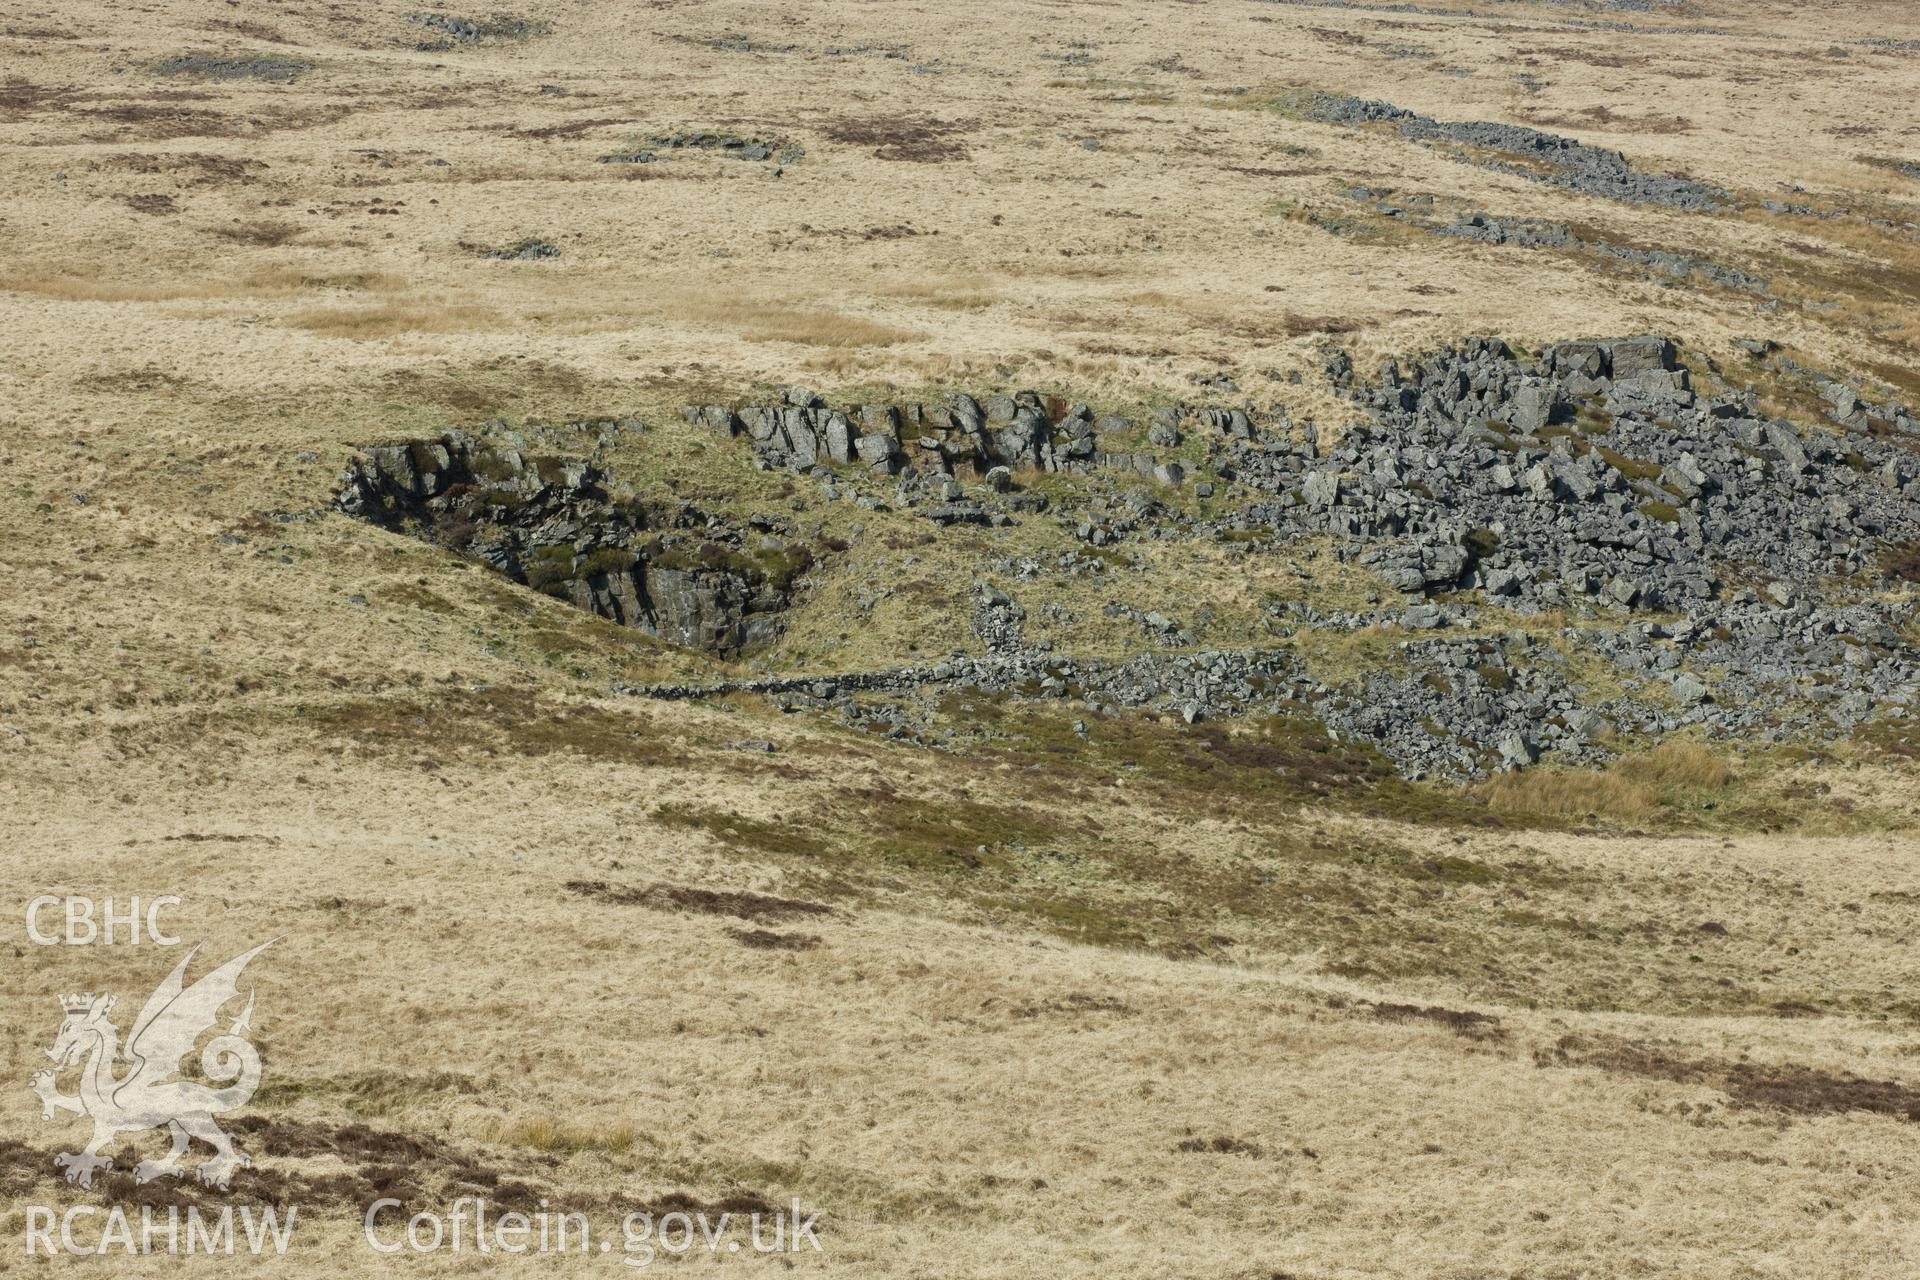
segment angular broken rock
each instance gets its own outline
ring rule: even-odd
[[[1558,395],[1551,386],[1542,382],[1533,382],[1521,386],[1514,392],[1509,409],[1509,425],[1522,433],[1533,434],[1550,424],[1557,407]]]
[[[898,452],[898,443],[891,434],[874,433],[860,436],[855,442],[855,451],[860,461],[870,466],[884,466],[893,460]]]
[[[1520,586],[1520,575],[1510,570],[1495,569],[1490,571],[1484,576],[1483,589],[1488,596],[1499,597],[1517,594]]]
[[[1702,681],[1690,673],[1683,673],[1670,684],[1670,691],[1675,699],[1685,704],[1697,704],[1708,700],[1709,690]]]
[[[1608,596],[1622,606],[1631,606],[1642,594],[1641,585],[1629,578],[1622,576],[1613,579],[1606,584],[1605,591]]]
[[[1674,347],[1665,337],[1642,336],[1615,340],[1608,344],[1612,376],[1616,380],[1630,379],[1645,373],[1673,369]]]
[[[851,425],[843,413],[835,411],[827,415],[824,432],[827,460],[836,464],[849,463],[853,458],[853,437]]]
[[[1505,737],[1499,745],[1502,765],[1507,768],[1518,769],[1537,763],[1540,754],[1538,746],[1523,733],[1515,732]]]
[[[1589,741],[1605,732],[1610,726],[1604,717],[1596,711],[1585,707],[1574,709],[1565,716],[1565,734],[1576,743]]]
[[[1330,472],[1320,471],[1310,475],[1301,488],[1301,494],[1309,507],[1315,509],[1327,508],[1337,504],[1341,489],[1341,483],[1338,476]]]

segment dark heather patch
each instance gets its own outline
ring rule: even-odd
[[[1015,1007],[1011,1012],[1013,1017],[1032,1018],[1054,1014],[1099,1012],[1104,1013],[1130,1014],[1134,1011],[1121,999],[1111,996],[1077,992],[1036,1002],[1031,1002]]]
[[[0,1196],[16,1203],[32,1195],[55,1195],[136,1210],[196,1207],[211,1213],[229,1205],[256,1208],[298,1204],[303,1216],[342,1213],[358,1218],[374,1200],[390,1197],[401,1201],[401,1216],[443,1205],[458,1196],[482,1196],[500,1212],[536,1213],[543,1204],[623,1214],[637,1208],[653,1210],[655,1217],[671,1211],[771,1215],[776,1209],[765,1194],[740,1189],[708,1202],[682,1189],[645,1196],[615,1187],[570,1187],[554,1180],[563,1162],[549,1153],[517,1151],[498,1168],[480,1154],[433,1135],[258,1116],[235,1117],[226,1125],[255,1164],[235,1171],[229,1192],[200,1186],[191,1174],[136,1185],[132,1172],[140,1158],[157,1156],[163,1143],[125,1144],[113,1152],[115,1168],[96,1174],[90,1189],[65,1184],[53,1161],[58,1147],[40,1147],[0,1138]],[[334,1156],[346,1167],[343,1171],[317,1174],[279,1169],[275,1161]],[[539,1185],[508,1176],[510,1172],[540,1178]]]
[[[1824,1011],[1812,1005],[1795,1001],[1779,1001],[1770,1006],[1775,1016],[1786,1018],[1815,1018],[1825,1016]]]
[[[545,139],[568,136],[592,131],[596,129],[631,124],[641,122],[639,117],[594,117],[538,127],[511,130],[516,136],[534,139]]]
[[[1439,1006],[1419,1006],[1404,1004],[1372,1002],[1367,1006],[1373,1017],[1384,1021],[1403,1022],[1414,1020],[1434,1022],[1465,1038],[1477,1040],[1506,1039],[1507,1033],[1497,1016],[1474,1011],[1455,1010]]]
[[[172,77],[182,76],[215,80],[258,79],[275,83],[289,83],[305,72],[313,69],[313,64],[288,58],[261,56],[224,57],[200,55],[176,55],[162,60],[154,65],[154,71],[161,76]]]
[[[179,211],[174,199],[171,195],[153,193],[141,193],[137,194],[124,194],[116,197],[134,212],[151,215],[162,216],[175,214]]]
[[[1613,1072],[1681,1084],[1703,1085],[1725,1093],[1735,1106],[1773,1109],[1803,1115],[1831,1115],[1862,1111],[1908,1120],[1920,1120],[1920,1089],[1894,1081],[1877,1080],[1795,1064],[1769,1064],[1686,1057],[1656,1042],[1598,1037],[1564,1036],[1550,1048],[1535,1051],[1535,1064],[1543,1067],[1590,1066]]]
[[[1258,1144],[1224,1135],[1209,1138],[1195,1137],[1185,1139],[1178,1143],[1175,1150],[1180,1153],[1200,1153],[1241,1155],[1256,1159],[1266,1158],[1267,1151]]]
[[[1889,548],[1884,554],[1882,566],[1884,572],[1889,578],[1910,583],[1920,584],[1920,540]]]
[[[761,924],[833,914],[832,908],[820,903],[745,892],[721,891],[656,883],[643,887],[616,885],[600,880],[571,880],[563,886],[569,892],[616,904],[642,906],[666,910],[677,909],[701,914],[726,916]]]
[[[226,1205],[268,1206],[297,1204],[310,1212],[361,1212],[374,1200],[391,1195],[410,1210],[429,1207],[451,1189],[483,1186],[490,1201],[506,1209],[537,1210],[541,1197],[554,1193],[504,1178],[470,1153],[461,1152],[440,1141],[354,1126],[341,1127],[249,1116],[229,1119],[226,1126],[254,1164],[234,1171],[230,1191],[201,1186],[194,1178],[191,1167],[205,1151],[197,1146],[190,1151],[184,1176],[136,1183],[133,1171],[141,1159],[160,1155],[160,1143],[127,1141],[111,1152],[115,1167],[96,1174],[91,1188],[69,1187],[66,1194],[99,1203],[134,1208],[199,1207],[213,1212]],[[36,1186],[65,1187],[54,1163],[56,1149],[0,1142],[0,1193],[17,1200]],[[275,1158],[304,1158],[336,1154],[348,1168],[338,1173],[317,1174],[276,1168]]]
[[[823,945],[823,941],[818,935],[784,934],[762,929],[749,930],[728,929],[728,936],[745,946],[754,949],[795,952],[817,949]]]
[[[662,1213],[679,1212],[695,1215],[703,1213],[712,1219],[721,1214],[748,1215],[759,1214],[767,1218],[779,1210],[764,1198],[752,1192],[736,1193],[712,1202],[703,1202],[683,1191],[673,1191],[654,1198],[651,1204],[644,1207],[653,1211],[657,1219]]]
[[[874,157],[886,160],[934,163],[967,159],[971,152],[951,135],[968,131],[969,125],[962,122],[946,122],[930,119],[916,121],[897,117],[884,117],[867,120],[842,120],[828,127],[825,135],[832,141],[843,144],[875,147]]]

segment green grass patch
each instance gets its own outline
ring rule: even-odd
[[[686,754],[675,744],[650,735],[647,723],[602,706],[539,698],[524,690],[492,688],[479,691],[446,689],[425,700],[414,696],[376,697],[294,707],[290,714],[303,729],[316,735],[349,738],[365,746],[456,753],[463,750],[539,757],[563,752],[596,762],[627,765],[686,764]]]
[[[704,809],[678,803],[668,803],[655,808],[650,815],[652,822],[672,830],[701,832],[725,845],[765,854],[818,860],[842,857],[843,845],[820,834],[823,828],[809,820],[775,821],[748,817],[731,810],[723,811]]]
[[[420,1076],[382,1071],[360,1072],[324,1077],[284,1077],[272,1074],[261,1082],[252,1101],[271,1109],[283,1109],[302,1100],[325,1101],[359,1117],[392,1115],[450,1095],[469,1096],[479,1093],[479,1086],[471,1077],[446,1071]]]
[[[1640,459],[1636,459],[1605,446],[1596,446],[1595,451],[1610,465],[1618,471],[1632,479],[1652,481],[1658,478],[1662,470],[1660,464]]]

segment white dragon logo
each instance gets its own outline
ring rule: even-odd
[[[133,1069],[118,1077],[114,1071],[121,1054],[118,1029],[108,1018],[117,998],[84,994],[59,997],[65,1016],[49,1054],[56,1068],[35,1073],[29,1085],[43,1102],[43,1119],[53,1119],[56,1109],[83,1114],[93,1122],[93,1134],[83,1153],[59,1153],[55,1161],[69,1182],[90,1188],[94,1172],[112,1168],[113,1158],[100,1152],[115,1135],[168,1126],[173,1145],[164,1159],[141,1161],[134,1172],[137,1183],[185,1173],[179,1162],[195,1137],[216,1150],[194,1170],[200,1183],[227,1190],[234,1170],[250,1163],[212,1118],[246,1105],[262,1077],[259,1051],[245,1038],[254,1006],[251,990],[244,1011],[200,1052],[200,1072],[223,1088],[179,1078],[180,1064],[204,1033],[215,1028],[222,1008],[238,996],[238,979],[245,966],[278,938],[237,956],[183,989],[183,976],[198,947],[191,949],[148,999],[135,1022],[123,1053]],[[85,1059],[77,1095],[57,1093],[56,1075]]]

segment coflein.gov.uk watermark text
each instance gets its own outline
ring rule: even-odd
[[[629,1212],[621,1221],[618,1236],[598,1234],[585,1214],[544,1209],[531,1213],[497,1209],[480,1197],[461,1197],[438,1213],[427,1211],[407,1215],[401,1202],[387,1197],[370,1205],[362,1221],[366,1244],[381,1254],[456,1252],[519,1254],[611,1254],[617,1249],[628,1266],[645,1267],[663,1255],[678,1258],[702,1249],[711,1254],[821,1252],[817,1233],[819,1212],[804,1213],[797,1198],[789,1210],[745,1214],[671,1211],[657,1215],[650,1211]]]
[[[534,1211],[502,1210],[480,1197],[460,1197],[438,1211],[407,1212],[401,1200],[383,1197],[369,1205],[360,1223],[364,1244],[378,1255],[453,1253],[510,1256],[556,1254],[617,1255],[630,1267],[645,1268],[663,1256],[677,1259],[700,1250],[716,1255],[821,1252],[817,1212],[804,1213],[797,1198],[789,1211],[730,1213],[636,1211],[623,1217],[617,1230],[599,1231],[585,1214],[544,1208]],[[29,1257],[255,1256],[286,1254],[300,1218],[299,1206],[142,1206],[137,1209],[83,1204],[63,1209],[36,1204],[26,1208],[24,1252]]]

